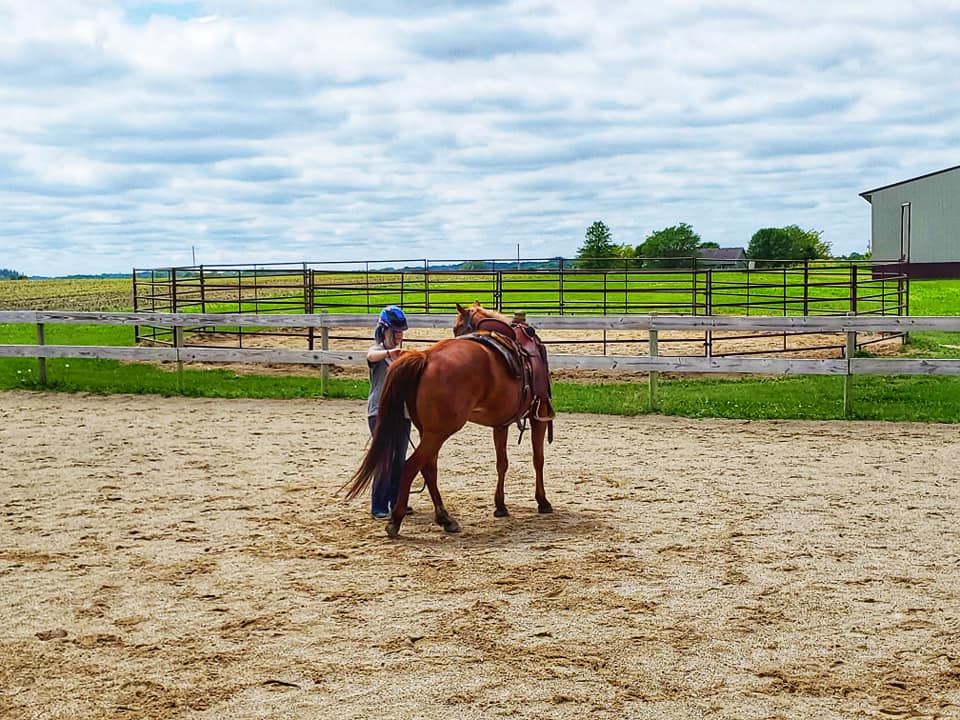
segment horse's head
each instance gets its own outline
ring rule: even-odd
[[[473,306],[466,307],[457,303],[457,318],[453,330],[454,336],[460,336],[476,331],[476,326],[474,316],[478,309],[483,309],[479,302],[475,302]]]
[[[465,307],[457,303],[458,315],[453,330],[455,336],[465,335],[480,330],[485,321],[496,321],[498,332],[505,325],[509,331],[509,320],[499,312],[485,308],[481,305],[479,301],[475,301],[473,305]]]

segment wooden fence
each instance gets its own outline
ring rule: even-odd
[[[960,359],[916,359],[855,357],[857,333],[908,333],[914,331],[960,332],[960,317],[880,316],[707,316],[631,315],[594,317],[573,316],[529,318],[531,324],[540,329],[561,330],[644,330],[648,335],[649,354],[636,356],[552,354],[550,360],[551,367],[649,374],[650,407],[655,410],[658,373],[707,373],[781,375],[832,375],[845,377],[844,408],[849,412],[851,380],[854,375],[960,375]],[[374,323],[372,316],[363,314],[321,315],[156,313],[108,313],[33,311],[0,311],[0,323],[31,324],[37,327],[37,343],[28,345],[0,345],[0,357],[37,357],[40,383],[46,382],[45,358],[79,358],[176,362],[181,371],[183,362],[311,364],[320,365],[323,392],[329,365],[365,364],[365,351],[334,351],[329,349],[329,330],[340,327],[371,327]],[[658,353],[658,332],[694,330],[704,331],[838,333],[846,335],[844,359],[663,356]],[[183,329],[205,326],[247,326],[265,328],[313,327],[320,331],[320,350],[183,347]],[[172,347],[70,346],[45,343],[45,326],[52,324],[148,325],[173,328],[175,341]],[[408,315],[409,326],[416,328],[453,328],[455,315]]]

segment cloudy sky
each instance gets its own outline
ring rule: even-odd
[[[757,228],[793,224],[821,230],[837,254],[867,250],[870,212],[861,191],[960,163],[960,3],[950,0],[845,2],[573,0],[219,0],[100,2],[85,0],[0,0],[0,265],[31,274],[123,272],[132,268],[204,263],[349,260],[506,258],[575,255],[591,222],[603,220],[618,243],[640,244],[650,231],[683,222],[720,246],[745,246]]]

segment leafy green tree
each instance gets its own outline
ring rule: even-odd
[[[0,280],[6,280],[10,279],[14,280],[21,279],[26,279],[27,276],[17,271],[11,269],[5,268],[0,268]]]
[[[765,265],[778,264],[774,261],[800,261],[831,257],[831,246],[822,239],[822,232],[817,230],[804,230],[795,224],[781,228],[762,228],[753,235],[746,252],[748,257],[760,261]]]
[[[790,237],[785,228],[761,228],[752,236],[746,252],[747,257],[758,261],[758,265],[775,264],[768,261],[791,259],[793,254]]]
[[[610,230],[602,221],[594,221],[586,231],[584,244],[579,248],[577,255],[578,260],[577,267],[591,269],[601,269],[610,267],[614,265],[613,259],[617,257],[616,247],[613,242]]]
[[[490,269],[490,264],[488,261],[478,260],[471,260],[460,263],[459,270],[464,271],[484,271]]]
[[[696,256],[696,251],[701,245],[701,238],[688,223],[682,223],[652,232],[638,248],[638,254],[643,257],[645,267],[682,267],[689,266],[692,257]]]
[[[832,250],[829,243],[822,239],[822,231],[818,230],[805,230],[796,225],[791,225],[786,228],[794,240],[795,246],[800,249],[801,259],[809,260],[820,259],[828,259],[832,257]]]
[[[640,269],[643,265],[642,259],[637,253],[637,246],[626,244],[618,244],[613,246],[617,260],[616,265],[616,269]]]

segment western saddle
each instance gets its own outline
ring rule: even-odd
[[[521,385],[520,403],[514,420],[523,435],[528,417],[548,424],[549,438],[552,442],[552,421],[555,416],[551,400],[550,376],[546,348],[533,327],[527,324],[525,312],[517,312],[509,324],[497,318],[483,317],[471,323],[471,333],[460,337],[478,342],[497,351],[504,359],[508,367]]]

